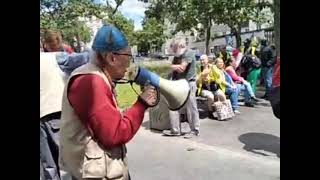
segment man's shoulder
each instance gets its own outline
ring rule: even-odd
[[[182,57],[182,58],[188,60],[186,61],[191,61],[195,60],[195,52],[193,50],[189,49],[184,53],[184,55]]]

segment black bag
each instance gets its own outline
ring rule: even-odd
[[[209,86],[211,91],[214,92],[218,90],[220,88],[219,85],[214,82],[211,82]]]
[[[252,68],[257,69],[261,67],[261,62],[260,58],[257,57],[257,56],[249,54],[245,54],[247,55],[244,55],[241,61],[241,66],[245,68],[247,70],[251,69]]]

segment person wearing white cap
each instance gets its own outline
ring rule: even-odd
[[[199,118],[199,114],[197,106],[196,97],[196,89],[197,91],[196,82],[196,59],[195,54],[192,50],[187,47],[186,42],[184,38],[176,38],[170,43],[169,53],[174,56],[174,59],[171,68],[173,72],[172,79],[175,80],[182,79],[186,79],[189,83],[190,88],[191,90],[189,98],[183,108],[179,110],[179,114],[183,114],[185,113],[190,126],[191,131],[184,137],[186,138],[190,138],[194,136],[199,136],[200,123]],[[163,133],[170,136],[180,136],[181,134],[180,124],[180,120],[174,119],[174,114],[178,111],[170,111],[171,130],[164,130]]]
[[[204,54],[200,56],[201,67],[201,71],[198,76],[197,78],[197,82],[198,90],[197,94],[202,96],[203,97],[207,98],[208,112],[209,118],[213,118],[213,105],[215,97],[220,101],[225,101],[226,97],[224,93],[219,88],[218,84],[211,78],[210,79],[209,75],[213,69],[212,69],[214,65],[210,64],[208,58],[208,56]]]

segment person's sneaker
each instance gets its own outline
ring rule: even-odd
[[[211,111],[208,111],[208,118],[213,119],[214,119],[214,115],[212,114],[215,112]]]
[[[196,137],[200,135],[199,131],[191,131],[183,136],[185,137],[183,138],[189,139],[193,137]]]
[[[251,101],[252,100],[256,102],[261,102],[262,100],[255,97],[251,97]]]
[[[166,136],[181,136],[181,133],[177,131],[171,130],[163,130],[162,133]]]
[[[260,98],[267,100],[268,100],[268,97],[266,93],[265,95]]]
[[[254,107],[254,104],[251,102],[245,102],[245,106],[250,107]]]
[[[241,114],[239,110],[234,110],[234,114],[238,115]]]

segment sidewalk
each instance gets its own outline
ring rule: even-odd
[[[166,137],[158,132],[151,132],[148,126],[148,112],[146,114],[143,125],[133,139],[128,145],[128,157],[131,176],[133,180],[183,180],[187,179],[198,180],[275,180],[280,178],[280,121],[273,116],[271,107],[267,106],[257,106],[254,108],[240,107],[241,114],[229,121],[218,121],[209,119],[205,117],[201,117],[201,122],[200,137],[189,139],[185,139],[181,137]],[[184,131],[188,131],[188,125],[185,123],[182,124]]]

